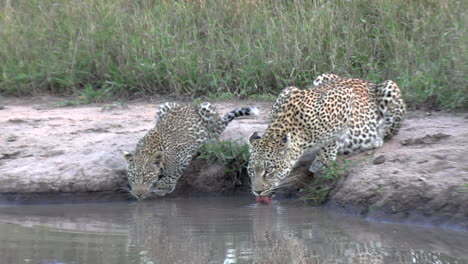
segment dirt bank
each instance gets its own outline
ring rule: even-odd
[[[381,148],[372,153],[371,157],[366,153],[354,156],[352,160],[370,160],[354,167],[351,172],[332,193],[328,206],[356,212],[371,218],[412,222],[425,222],[442,225],[460,225],[468,229],[468,117],[467,113],[419,112],[410,112],[406,121],[400,133]]]
[[[63,99],[45,97],[30,99],[3,99],[0,104],[0,190],[4,198],[26,193],[48,193],[104,191],[117,192],[125,182],[125,166],[120,150],[133,151],[136,143],[154,123],[154,113],[157,105],[164,100],[123,104],[109,104],[66,107],[56,107]],[[427,221],[438,224],[455,224],[468,228],[468,113],[410,112],[400,134],[370,155],[366,153],[351,157],[357,162],[351,172],[332,193],[328,206],[379,218],[414,221]],[[174,195],[190,192],[229,193],[235,192],[250,195],[248,178],[236,182],[225,176],[223,164],[211,165],[202,160],[196,160],[183,177]],[[246,139],[253,131],[263,131],[267,125],[266,121],[270,103],[246,101],[215,103],[219,112],[223,113],[240,106],[258,106],[262,113],[254,118],[239,119],[231,123],[223,135],[224,139]],[[293,173],[303,174],[307,183],[312,175],[307,172],[308,160],[314,157],[308,155]]]

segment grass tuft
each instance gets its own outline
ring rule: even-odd
[[[199,151],[200,154],[197,157],[197,159],[202,159],[206,160],[210,163],[219,162],[227,167],[226,174],[233,175],[234,179],[233,182],[239,184],[241,183],[241,178],[248,174],[246,169],[248,164],[250,154],[248,145],[244,142],[239,140],[234,141],[230,140],[222,140],[216,139],[203,144]]]
[[[343,159],[340,161],[336,160],[334,161],[330,161],[327,168],[325,168],[323,172],[314,175],[314,179],[311,184],[300,190],[299,195],[301,200],[308,202],[312,202],[316,206],[320,205],[326,202],[328,198],[330,191],[334,189],[341,178],[348,174],[350,167],[355,165],[356,162],[349,160]]]

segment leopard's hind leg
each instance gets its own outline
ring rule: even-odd
[[[224,130],[222,121],[214,105],[208,102],[204,102],[196,106],[198,114],[201,118],[204,126],[207,130],[209,133],[209,138],[216,137]]]
[[[376,98],[378,121],[378,132],[380,136],[386,140],[390,138],[398,133],[405,118],[406,114],[406,106],[403,100],[401,92],[397,84],[390,80],[388,80],[376,86]]]
[[[174,109],[180,106],[180,105],[174,102],[166,102],[168,103],[161,104],[156,112],[155,119],[157,125],[169,112],[170,112]]]

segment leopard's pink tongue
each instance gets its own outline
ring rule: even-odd
[[[264,203],[269,204],[273,201],[272,200],[270,196],[257,196],[256,198],[256,202],[260,203]]]

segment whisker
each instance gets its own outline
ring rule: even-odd
[[[130,188],[128,186],[122,185],[121,187],[120,185],[120,190],[122,190],[126,191],[127,195],[127,198],[135,198],[139,200],[141,200],[141,198],[134,194]]]
[[[305,182],[298,176],[294,176],[286,179],[273,189],[274,190],[281,189],[279,188],[287,187],[293,184],[298,182],[305,186],[310,187],[308,188],[312,188],[314,187]]]
[[[294,183],[298,180],[299,177],[297,176],[293,176],[295,177],[291,177],[284,180],[276,187],[274,188],[278,188],[290,185]]]
[[[130,192],[130,193],[133,198],[135,198],[140,201],[142,198],[141,198],[133,193],[134,192]]]
[[[130,192],[131,190],[129,184],[120,184],[119,188],[120,190],[124,190]]]
[[[308,188],[313,188],[313,186],[310,186],[312,185],[306,183],[303,181],[299,179],[299,182],[305,186],[310,187]]]
[[[297,181],[299,177],[297,176],[289,178],[288,179],[282,182],[283,183],[289,183]]]

